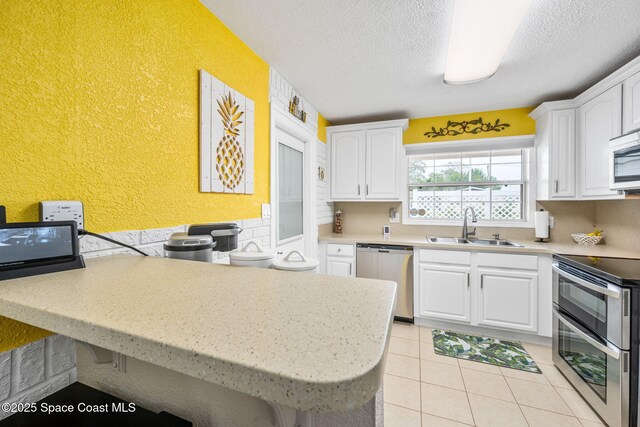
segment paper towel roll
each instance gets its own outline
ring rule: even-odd
[[[535,231],[535,237],[540,239],[544,239],[549,238],[549,211],[536,211],[534,215]]]

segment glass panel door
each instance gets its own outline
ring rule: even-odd
[[[607,354],[599,350],[567,327],[562,322],[558,322],[558,353],[573,370],[595,393],[602,401],[606,403],[607,378]]]
[[[558,276],[558,295],[559,299],[558,304],[561,308],[600,336],[606,338],[607,336],[607,296],[603,294],[584,287],[560,275]]]
[[[304,218],[303,187],[303,173],[304,157],[302,152],[282,143],[278,143],[278,212],[279,216],[277,232],[277,240],[280,241],[286,240],[303,234]]]
[[[640,181],[640,146],[635,146],[630,148],[619,150],[614,152],[614,181],[619,182]]]

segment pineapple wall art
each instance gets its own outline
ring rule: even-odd
[[[214,77],[206,71],[200,70],[200,192],[207,192],[246,194],[253,194],[254,190],[254,105],[253,101]]]

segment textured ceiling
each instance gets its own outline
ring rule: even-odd
[[[575,95],[640,54],[640,0],[535,0],[514,38],[495,76],[483,82],[460,86],[447,86],[442,82],[453,0],[276,0],[200,0],[217,16],[285,78],[327,118],[335,124],[371,119],[418,117],[536,105],[543,101],[560,99]]]

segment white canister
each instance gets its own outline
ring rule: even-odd
[[[240,250],[236,250],[229,253],[230,263],[231,265],[247,267],[270,268],[275,257],[275,251],[269,250],[263,250],[255,241],[250,241]]]
[[[318,273],[319,260],[306,257],[300,252],[295,249],[287,254],[282,260],[273,261],[273,268],[280,270],[314,273]]]

